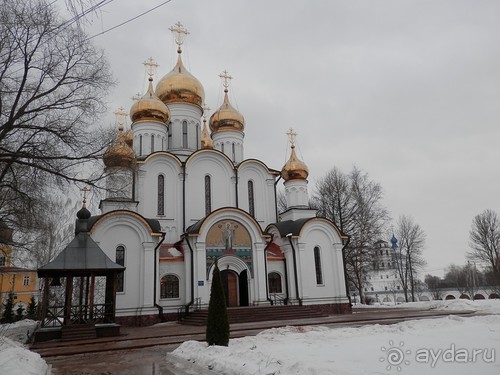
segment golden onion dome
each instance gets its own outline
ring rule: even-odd
[[[124,135],[124,141],[131,149],[133,146],[133,139],[134,135],[132,131],[133,130],[128,130]]]
[[[148,89],[145,95],[134,103],[130,110],[130,117],[133,123],[142,120],[148,120],[159,121],[165,124],[169,123],[170,117],[170,113],[166,105],[155,95],[152,84],[152,76],[149,79]]]
[[[210,119],[210,128],[212,132],[225,131],[244,131],[245,123],[244,117],[230,104],[228,97],[228,92],[227,87],[225,90],[224,101],[220,108],[217,111],[213,113]]]
[[[289,159],[282,169],[281,174],[282,178],[286,181],[295,180],[307,180],[309,172],[307,165],[298,158],[295,152],[295,146],[293,143],[291,146],[291,154]]]
[[[110,146],[103,156],[103,161],[106,167],[122,167],[131,168],[135,165],[136,159],[135,154],[133,150],[126,142],[126,135],[124,135],[122,130],[120,127],[118,137],[116,143]]]
[[[179,53],[177,63],[173,70],[163,77],[158,83],[156,87],[156,95],[164,104],[175,103],[189,103],[197,105],[201,107],[204,102],[205,95],[203,87],[199,80],[190,73],[184,66],[181,57],[181,52],[179,48],[178,53]]]

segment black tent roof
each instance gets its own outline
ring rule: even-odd
[[[112,272],[123,272],[126,268],[112,261],[86,232],[80,232],[75,237],[59,255],[54,260],[38,269],[38,275],[41,277],[46,276],[70,274],[86,274],[92,272],[98,274],[108,274]]]

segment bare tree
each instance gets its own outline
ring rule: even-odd
[[[435,276],[428,274],[425,277],[424,281],[427,287],[427,289],[431,292],[433,300],[441,300],[443,295],[442,290],[442,280],[437,276]]]
[[[396,225],[395,234],[399,244],[395,250],[395,260],[397,271],[405,297],[407,303],[409,300],[409,292],[411,295],[411,301],[415,301],[416,282],[418,272],[424,267],[426,262],[423,258],[422,253],[425,243],[426,235],[419,225],[415,223],[411,217],[403,215],[399,217]]]
[[[313,204],[318,210],[318,214],[331,220],[345,233],[350,236],[350,241],[345,250],[345,258],[348,281],[358,292],[361,302],[364,302],[364,288],[367,282],[366,275],[371,266],[371,246],[375,240],[379,238],[389,218],[387,210],[382,206],[381,201],[383,194],[380,184],[370,180],[368,174],[354,167],[349,174],[345,174],[335,167],[316,183],[316,190],[312,200]]]
[[[103,137],[96,123],[104,108],[104,99],[112,82],[110,71],[102,51],[97,50],[78,26],[60,19],[54,5],[45,0],[32,0],[18,1],[0,0],[0,219],[10,227],[26,230],[29,226],[36,206],[43,199],[47,189],[54,186],[62,186],[68,182],[81,182],[95,184],[101,175],[90,175],[91,164],[99,159],[109,143],[109,137]],[[77,4],[79,0],[69,1]]]
[[[496,286],[500,285],[500,222],[497,214],[494,210],[487,209],[480,214],[474,217],[470,233],[470,246],[472,250],[468,254],[468,258],[472,261],[476,262],[485,266],[487,271],[491,272],[492,276],[490,279]]]

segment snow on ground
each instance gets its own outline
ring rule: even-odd
[[[222,374],[308,374],[312,375],[333,374],[343,375],[354,374],[451,374],[456,375],[474,373],[483,375],[500,373],[500,315],[484,315],[471,317],[450,316],[436,319],[413,320],[390,325],[369,325],[358,327],[330,328],[321,326],[276,328],[264,331],[260,335],[230,340],[229,347],[208,346],[204,343],[188,340],[171,354]],[[443,301],[440,305],[428,301],[424,307],[455,310],[471,310],[492,314],[500,313],[500,301],[462,301]]]
[[[480,300],[475,300],[473,301],[465,299],[458,299],[454,300],[438,300],[417,302],[399,303],[396,305],[392,303],[388,303],[368,305],[357,304],[353,307],[363,309],[380,308],[408,308],[413,309],[446,310],[451,311],[466,310],[490,314],[500,314],[500,299]]]
[[[31,320],[25,320],[14,323],[0,325],[0,373],[11,375],[42,375],[48,373],[48,367],[46,362],[41,358],[39,354],[30,351],[21,345],[26,343],[29,335],[33,333],[38,323]]]

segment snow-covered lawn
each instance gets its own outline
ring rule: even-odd
[[[38,324],[34,321],[30,320],[24,320],[14,323],[0,325],[0,374],[13,375],[45,375],[48,371],[48,367],[45,361],[41,358],[39,354],[30,351],[22,345],[28,340],[28,334],[32,334]]]
[[[471,374],[500,374],[500,315],[486,315],[471,317],[450,316],[442,318],[410,321],[389,325],[372,325],[348,328],[332,328],[317,326],[276,328],[265,331],[256,336],[230,340],[229,347],[208,346],[204,343],[188,340],[171,354],[222,374],[388,374]],[[444,310],[472,310],[489,314],[500,314],[500,306],[500,301],[435,301],[423,303],[419,306],[403,304],[397,307],[430,308]]]

